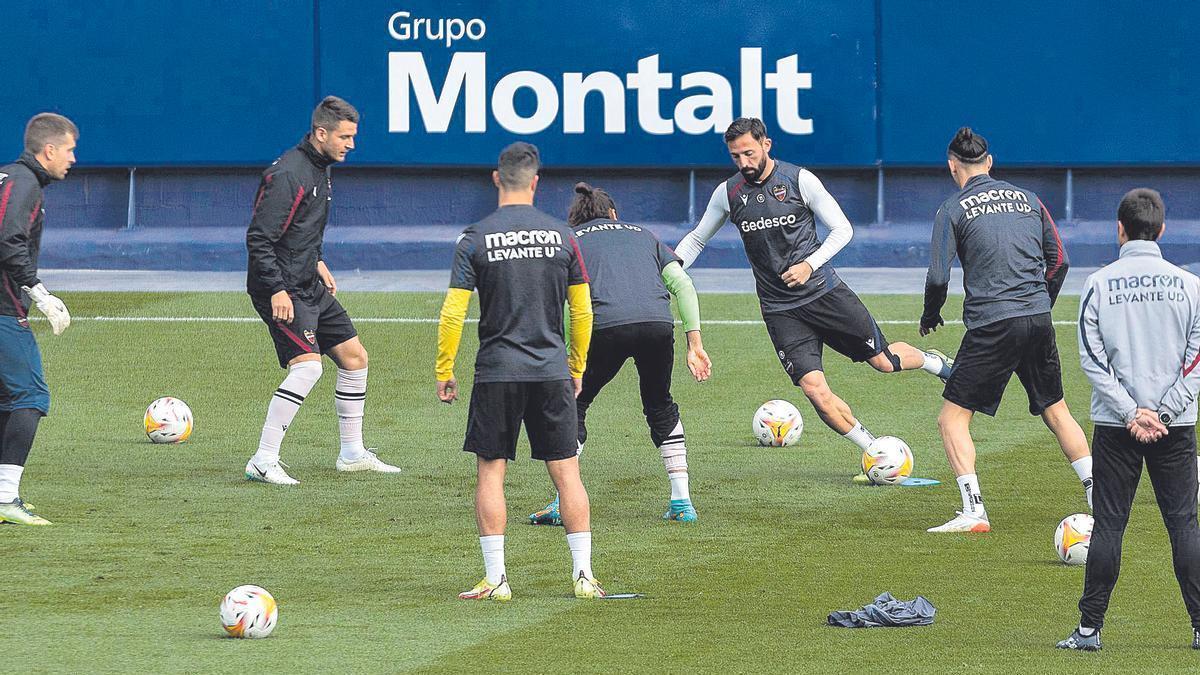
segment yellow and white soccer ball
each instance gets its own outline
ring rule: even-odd
[[[183,442],[189,438],[193,430],[193,417],[190,408],[181,400],[170,397],[156,399],[147,409],[144,416],[144,426],[146,434],[151,441],[159,444]]]
[[[903,440],[893,436],[882,436],[874,440],[862,454],[861,468],[873,485],[894,485],[902,482],[911,476],[914,468],[914,458],[910,448]]]
[[[278,606],[272,595],[263,588],[253,585],[242,585],[230,591],[224,598],[220,607],[221,622],[227,634],[237,638],[264,638],[270,635],[278,622]]]
[[[799,441],[803,431],[803,420],[798,409],[792,403],[782,400],[771,400],[759,407],[752,420],[752,433],[761,446],[783,447],[794,444]]]
[[[1082,565],[1086,564],[1094,522],[1090,514],[1078,513],[1065,517],[1059,524],[1055,533],[1055,549],[1061,561],[1068,565]]]

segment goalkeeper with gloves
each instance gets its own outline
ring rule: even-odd
[[[28,525],[49,525],[49,521],[35,514],[19,495],[19,485],[40,419],[49,413],[49,391],[43,376],[40,352],[26,315],[32,303],[45,315],[54,335],[59,335],[70,325],[70,316],[63,302],[48,291],[38,278],[37,267],[44,217],[42,189],[52,181],[64,179],[75,161],[74,151],[79,129],[68,119],[58,114],[43,113],[33,117],[27,125],[24,140],[25,150],[16,162],[0,167],[0,334],[0,522]]]

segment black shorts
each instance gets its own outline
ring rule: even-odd
[[[578,418],[578,440],[581,445],[587,440],[586,415],[589,407],[599,393],[618,373],[628,359],[632,358],[638,373],[639,387],[644,412],[655,447],[661,445],[672,432],[679,421],[679,410],[670,393],[674,357],[674,325],[666,322],[643,322],[609,327],[593,331],[580,396],[576,399]]]
[[[843,282],[830,291],[803,306],[777,313],[764,313],[763,317],[776,352],[784,368],[796,385],[807,372],[823,370],[822,361],[823,345],[827,344],[836,351],[856,362],[866,361],[883,352],[888,343],[875,320],[856,294]]]
[[[349,316],[334,296],[330,295],[323,285],[318,284],[316,291],[310,295],[300,295],[289,293],[293,303],[294,317],[291,324],[275,321],[272,316],[270,295],[251,294],[252,304],[267,326],[276,350],[280,366],[286,369],[293,358],[306,354],[320,354],[355,337],[357,332]]]
[[[970,410],[994,416],[1011,376],[1015,373],[1027,392],[1030,414],[1040,415],[1050,406],[1063,399],[1062,379],[1055,332],[1050,313],[1006,319],[967,331],[956,355],[954,369],[945,387],[943,396],[945,400]]]
[[[576,441],[577,423],[573,381],[568,379],[542,382],[476,382],[472,391],[468,417],[468,427],[463,449],[485,459],[515,459],[517,443],[523,421],[529,438],[532,458],[543,461],[563,460],[576,455],[578,448]]]

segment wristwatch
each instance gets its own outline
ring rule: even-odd
[[[1159,411],[1158,417],[1160,422],[1165,425],[1169,425],[1172,421],[1173,417],[1169,412]]]

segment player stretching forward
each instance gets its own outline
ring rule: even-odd
[[[335,464],[337,471],[374,471],[397,474],[401,469],[384,463],[362,442],[362,422],[365,405],[368,356],[348,315],[336,298],[336,282],[322,258],[322,242],[332,196],[330,165],[343,161],[354,145],[359,113],[347,101],[331,96],[324,99],[312,113],[312,128],[299,145],[283,154],[263,174],[246,238],[249,255],[247,287],[254,307],[268,327],[281,366],[289,372],[271,399],[257,452],[249,459],[244,472],[248,480],[283,485],[298,485],[279,460],[281,443],[301,404],[322,375],[321,353],[327,353],[339,367],[334,395],[340,430],[340,453]]]
[[[605,191],[581,182],[575,186],[576,195],[568,213],[568,224],[572,226],[589,269],[594,321],[594,328],[582,390],[576,401],[580,453],[587,438],[585,414],[601,389],[613,379],[630,357],[637,367],[643,410],[654,445],[659,449],[668,474],[672,494],[664,519],[691,522],[698,519],[689,494],[684,431],[677,404],[672,400],[670,389],[674,355],[674,328],[668,292],[676,297],[688,343],[687,365],[698,382],[706,381],[711,373],[711,362],[701,344],[699,305],[694,286],[673,252],[645,228],[617,220],[615,203]],[[534,524],[557,525],[561,523],[557,500],[528,518]]]
[[[1051,309],[1065,278],[1069,263],[1053,219],[1035,193],[989,177],[992,161],[986,140],[963,126],[948,146],[948,169],[962,191],[942,203],[935,218],[920,334],[924,336],[944,323],[939,313],[947,296],[951,264],[956,252],[962,263],[965,293],[963,316],[967,330],[957,354],[957,365],[946,385],[938,426],[949,462],[956,475],[964,509],[946,524],[928,529],[932,532],[989,532],[990,526],[974,467],[976,451],[968,428],[975,411],[994,416],[1011,375],[1015,372],[1028,394],[1030,414],[1040,415],[1055,437],[1083,484],[1089,508],[1092,500],[1092,461],[1086,438],[1065,404]]]
[[[504,482],[507,461],[514,459],[520,428],[524,421],[534,459],[542,460],[561,497],[562,518],[573,563],[572,579],[576,598],[602,598],[605,594],[591,572],[590,500],[580,478],[575,434],[577,427],[575,397],[579,394],[592,328],[592,313],[587,274],[574,235],[568,226],[532,207],[538,180],[539,154],[535,146],[517,141],[502,152],[492,178],[499,191],[499,210],[464,231],[457,242],[450,286],[440,316],[436,373],[438,399],[451,404],[458,396],[453,367],[472,290],[478,287],[480,298],[479,346],[464,449],[477,455],[476,515],[486,575],[474,588],[459,595],[462,600],[511,600],[504,562],[505,503]],[[569,302],[571,347],[569,356],[562,335],[564,302]]]
[[[882,373],[920,369],[946,379],[954,363],[938,351],[923,352],[904,343],[888,343],[871,314],[852,290],[842,282],[828,262],[852,239],[852,226],[820,181],[808,170],[770,157],[771,142],[760,119],[738,118],[729,127],[723,136],[738,173],[715,189],[699,225],[683,238],[675,250],[687,268],[694,262],[708,240],[730,219],[738,228],[753,272],[764,321],[781,363],[795,385],[800,386],[825,424],[864,450],[875,438],[852,414],[848,405],[831,391],[821,368],[824,343],[856,362],[865,361]],[[820,219],[831,231],[823,243],[817,236],[815,220]]]
[[[0,286],[4,287],[0,294],[0,521],[26,525],[50,525],[49,521],[35,514],[19,495],[19,486],[40,419],[49,413],[50,395],[43,375],[40,351],[26,317],[31,300],[46,316],[54,335],[59,335],[70,325],[70,316],[62,301],[49,293],[37,276],[44,215],[42,207],[43,188],[52,181],[64,179],[75,160],[74,151],[79,134],[77,127],[64,116],[42,112],[27,123],[24,139],[25,149],[16,162],[0,167]]]

